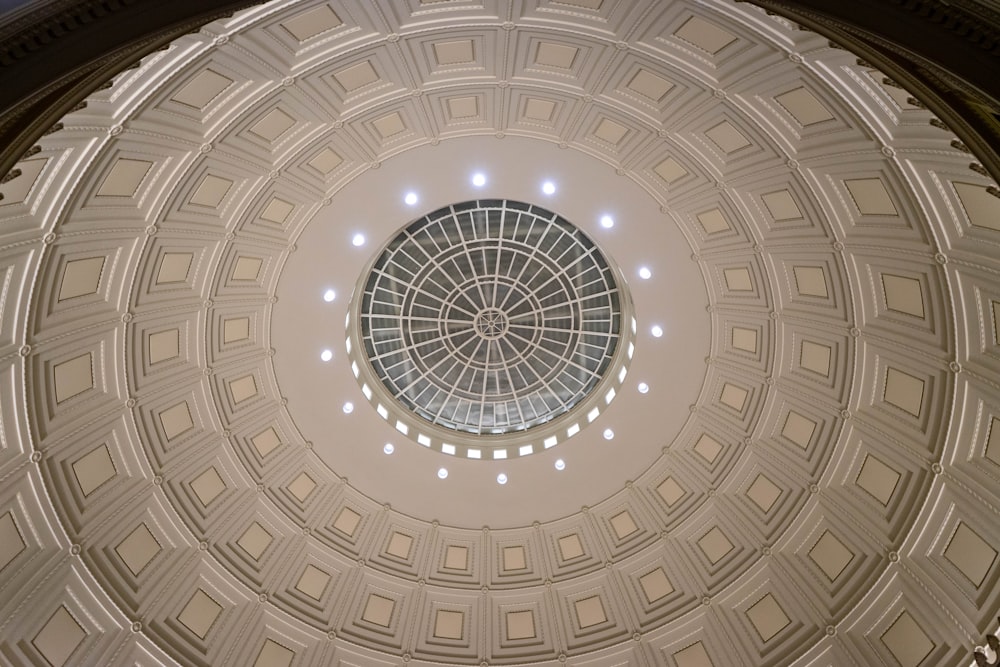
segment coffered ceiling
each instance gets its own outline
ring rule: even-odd
[[[869,666],[965,665],[1000,610],[1000,384],[1000,199],[910,95],[822,38],[745,3],[722,0],[276,0],[208,25],[144,60],[63,120],[0,190],[0,654],[8,664],[287,665]],[[564,216],[602,248],[634,300],[634,349],[599,410],[571,414],[553,445],[480,460],[425,443],[380,412],[352,371],[345,326],[353,294],[378,250],[400,229],[432,210],[476,198],[527,201]]]

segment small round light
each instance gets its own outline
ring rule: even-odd
[[[437,471],[437,475],[440,479],[444,479],[448,477],[448,470],[445,468],[441,468]]]
[[[658,338],[662,337],[664,332],[661,326],[657,325],[651,326],[651,333],[654,337]]]
[[[543,182],[542,189],[543,193],[547,195],[551,195],[555,193],[556,187],[554,183],[550,181]]]
[[[346,414],[350,414],[352,413],[354,409],[354,405],[350,402],[346,402],[343,406],[343,412]]]
[[[652,275],[651,270],[647,267],[644,266],[639,269],[639,277],[644,280],[650,279]]]
[[[614,431],[610,428],[606,428],[603,433],[603,435],[604,439],[608,440],[612,440],[613,439],[615,435]]]
[[[481,187],[485,185],[486,181],[486,176],[481,173],[477,173],[472,176],[471,183],[476,187]]]
[[[359,247],[365,244],[365,236],[360,233],[356,233],[352,238],[352,243],[355,247]]]
[[[326,349],[321,352],[321,359],[325,362],[329,362],[333,357],[333,353],[330,349]]]
[[[383,448],[384,453],[388,455],[391,455],[394,451],[394,445],[390,443],[386,443]]]
[[[613,227],[615,223],[613,218],[609,215],[605,215],[601,217],[600,222],[601,226],[606,229],[609,229]]]
[[[554,466],[557,470],[561,471],[565,469],[566,465],[564,460],[562,459],[557,459],[554,464]]]
[[[417,194],[413,192],[410,192],[405,195],[404,200],[407,205],[413,206],[418,202],[418,198]]]
[[[497,475],[497,480],[498,484],[503,485],[507,483],[508,479],[506,474],[502,473],[501,473]]]
[[[640,382],[638,385],[638,391],[643,394],[648,393],[648,392],[650,388],[648,384],[644,382]]]
[[[329,289],[324,292],[323,297],[324,301],[331,302],[335,300],[336,296],[336,292],[332,289]]]

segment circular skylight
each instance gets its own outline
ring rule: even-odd
[[[632,328],[622,321],[628,304],[612,266],[592,241],[571,223],[544,208],[508,200],[481,200],[461,203],[432,212],[403,229],[377,256],[351,309],[356,319],[357,352],[366,377],[358,377],[388,394],[379,404],[394,402],[419,419],[400,430],[428,447],[435,429],[454,442],[447,432],[477,437],[517,434],[557,421],[587,399],[606,376],[624,376],[620,341]],[[518,444],[517,455],[542,449]],[[551,436],[541,441],[546,449],[554,443]]]

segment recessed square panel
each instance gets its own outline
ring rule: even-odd
[[[502,548],[502,557],[503,563],[502,567],[504,571],[513,571],[527,569],[525,549],[521,546],[511,546]]]
[[[646,69],[640,68],[629,81],[626,87],[630,90],[651,100],[659,103],[674,86],[673,83]]]
[[[579,49],[568,45],[542,41],[538,43],[536,54],[535,63],[544,66],[561,69],[570,69],[573,65]]]
[[[156,556],[161,551],[161,547],[148,528],[145,523],[140,523],[124,540],[115,547],[115,551],[134,576],[138,575]]]
[[[698,642],[673,654],[673,657],[678,667],[715,667],[715,664],[711,661],[705,648],[702,642]]]
[[[201,110],[231,85],[234,81],[210,69],[206,69],[196,75],[183,86],[171,99],[182,104]]]
[[[724,275],[728,291],[753,291],[754,288],[752,278],[749,269],[741,267],[733,268],[724,269]]]
[[[562,561],[568,561],[583,556],[585,552],[578,534],[575,533],[558,538],[558,544]]]
[[[235,263],[232,274],[232,280],[237,281],[256,281],[258,279],[263,262],[262,258],[257,257],[239,256]]]
[[[397,532],[393,532],[386,548],[386,553],[404,560],[409,558],[413,540],[412,536]]]
[[[275,197],[270,200],[261,213],[260,217],[263,220],[277,224],[284,224],[294,209],[294,205],[287,201]]]
[[[989,423],[989,431],[986,440],[986,444],[984,453],[987,459],[1000,466],[1000,420],[996,417],[991,417]]]
[[[189,253],[165,253],[162,258],[155,282],[157,285],[175,283],[182,283],[187,280],[189,271],[193,260],[193,254]]]
[[[921,284],[919,280],[912,278],[890,274],[882,273],[881,278],[887,309],[916,317],[924,318],[924,304]]]
[[[750,145],[750,141],[736,128],[729,121],[725,121],[706,131],[706,135],[721,149],[728,154]]]
[[[624,511],[611,518],[610,523],[615,534],[619,540],[624,539],[639,530],[631,515],[628,511]]]
[[[206,507],[226,489],[226,485],[215,467],[211,466],[191,481],[191,486],[196,495],[201,502]]]
[[[58,298],[60,302],[65,300],[97,293],[106,259],[105,256],[73,260],[67,262],[63,271]]]
[[[442,42],[437,42],[433,44],[435,58],[439,66],[446,66],[471,63],[475,61],[475,52],[473,43],[471,39],[465,39]]]
[[[217,208],[233,185],[233,181],[228,179],[208,174],[202,179],[189,200],[191,204],[213,208]]]
[[[984,186],[967,183],[955,182],[954,186],[969,219],[971,225],[1000,232],[1000,199],[990,194]]]
[[[180,622],[199,638],[204,639],[222,611],[222,606],[202,590],[198,589],[190,599],[176,619]]]
[[[592,10],[597,10],[601,8],[605,1],[606,0],[552,0],[556,3]]]
[[[688,171],[680,165],[677,161],[672,158],[667,158],[654,167],[654,172],[669,185],[688,174]]]
[[[830,346],[804,340],[801,344],[799,364],[801,368],[825,377],[829,376],[832,352],[832,350]]]
[[[150,365],[177,358],[180,354],[180,332],[177,328],[168,330],[152,333],[147,337],[147,355]]]
[[[732,544],[718,526],[714,527],[698,540],[698,544],[702,551],[712,564],[717,563],[734,548]]]
[[[72,463],[72,467],[79,486],[84,496],[88,496],[99,487],[116,476],[116,469],[114,465],[107,444],[102,444]]]
[[[825,298],[829,297],[825,272],[821,267],[794,266],[793,269],[797,290],[800,295]]]
[[[674,592],[674,588],[662,567],[654,570],[640,577],[639,581],[648,603],[652,604],[661,599]]]
[[[748,390],[729,383],[725,383],[720,394],[720,401],[725,405],[737,411],[742,412],[749,394]]]
[[[445,569],[464,571],[468,569],[468,548],[464,546],[450,545],[446,549],[445,553],[444,566]]]
[[[288,488],[292,495],[301,502],[305,502],[318,484],[306,473],[302,472],[289,484]]]
[[[773,219],[778,222],[803,219],[803,216],[795,200],[787,189],[764,194],[761,198]]]
[[[763,474],[759,474],[751,485],[747,490],[746,494],[762,511],[766,512],[770,510],[781,494],[781,489]]]
[[[628,133],[628,128],[610,119],[604,118],[600,122],[594,131],[594,136],[601,140],[614,145],[618,145],[625,137]]]
[[[270,639],[266,639],[254,663],[253,667],[290,667],[295,655],[293,651],[282,645]]]
[[[464,633],[464,613],[457,611],[439,609],[436,614],[433,635],[439,638],[457,640],[463,639]]]
[[[92,353],[89,352],[54,366],[54,373],[55,395],[58,404],[94,388]]]
[[[703,434],[696,443],[693,449],[704,459],[709,463],[713,463],[724,447],[708,434]]]
[[[77,621],[64,606],[60,606],[33,639],[32,643],[35,647],[53,667],[62,667],[67,664],[74,651],[83,641],[87,634]]]
[[[164,434],[168,441],[172,440],[195,426],[187,402],[181,402],[162,411],[159,415],[161,424]]]
[[[238,404],[251,398],[257,395],[258,391],[255,379],[253,375],[247,375],[229,382],[229,387],[234,403]]]
[[[794,411],[789,411],[782,429],[782,435],[800,447],[805,449],[811,441],[817,425],[815,422]]]
[[[296,589],[315,600],[320,601],[331,578],[329,574],[310,564],[307,565],[295,586]]]
[[[878,178],[846,180],[845,184],[850,192],[860,212],[865,215],[879,215],[896,216],[898,212],[889,195],[882,180]]]
[[[506,635],[508,640],[532,639],[536,637],[534,619],[534,613],[530,610],[512,611],[505,614]]]
[[[479,104],[479,98],[475,96],[465,96],[448,98],[447,103],[448,115],[451,120],[458,120],[478,117],[480,115]]]
[[[884,397],[885,401],[916,417],[920,417],[924,388],[924,381],[900,370],[890,367],[887,370]]]
[[[119,158],[105,178],[97,192],[97,197],[133,197],[153,165],[152,162],[141,160]]]
[[[223,320],[223,343],[226,344],[249,339],[250,335],[250,321],[249,317],[241,317],[239,318],[231,318]]]
[[[341,510],[333,525],[334,528],[348,536],[352,537],[360,523],[362,516],[356,512],[346,507]]]
[[[328,175],[343,163],[343,158],[336,152],[330,148],[325,148],[315,155],[308,163],[308,164],[324,175]]]
[[[832,582],[836,580],[854,557],[853,553],[827,529],[808,553],[809,557],[824,573]]]
[[[866,491],[883,505],[887,505],[894,492],[901,475],[879,459],[871,455],[867,455],[863,463],[859,474],[856,480],[857,485]]]
[[[0,517],[0,572],[25,549],[25,544],[11,512],[8,512]]]
[[[717,54],[736,40],[735,36],[716,25],[695,16],[691,16],[674,34],[681,39],[713,55]]]
[[[672,477],[668,477],[657,486],[656,491],[668,506],[672,506],[684,496],[684,490]]]
[[[881,637],[883,643],[902,667],[918,667],[935,647],[934,643],[908,612],[904,611]]]
[[[731,228],[722,211],[717,208],[698,214],[697,218],[702,226],[706,234],[714,234],[730,230]]]
[[[944,551],[945,558],[958,568],[976,587],[980,586],[996,560],[998,553],[985,539],[963,522],[959,522],[958,527]]]
[[[766,642],[771,639],[791,622],[772,594],[768,594],[747,610],[746,614],[763,641]]]
[[[265,457],[276,449],[281,443],[279,436],[273,427],[269,427],[251,438],[252,443],[260,456]]]
[[[803,126],[807,126],[834,119],[834,117],[826,107],[811,93],[804,88],[800,87],[779,95],[775,99],[784,108]]]
[[[374,127],[382,139],[387,139],[403,132],[407,129],[405,124],[402,118],[398,112],[393,112],[372,121]]]
[[[392,599],[375,594],[370,594],[366,603],[364,611],[361,618],[367,622],[386,627],[390,626],[395,603]]]
[[[758,330],[734,326],[731,333],[732,346],[737,349],[754,354],[758,353]]]
[[[350,66],[334,73],[334,76],[347,93],[353,92],[378,81],[379,77],[377,73],[369,60],[366,60]]]
[[[316,8],[301,13],[284,21],[281,25],[299,42],[303,42],[320,35],[341,25],[342,21],[328,5],[324,4]]]
[[[574,604],[578,626],[582,629],[607,622],[607,617],[600,596],[594,596],[575,601]]]
[[[259,560],[267,548],[273,540],[272,535],[268,532],[257,522],[253,522],[249,527],[237,541],[237,544],[249,555],[255,560]]]
[[[523,117],[530,120],[549,122],[551,121],[556,107],[556,103],[550,100],[529,97],[526,101],[523,113]]]

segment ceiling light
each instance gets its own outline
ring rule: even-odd
[[[609,440],[613,439],[615,434],[613,430],[610,428],[606,428],[603,433],[603,435],[604,439]]]
[[[352,243],[355,247],[359,247],[365,244],[365,236],[360,233],[356,233],[352,238]]]
[[[445,468],[441,468],[437,471],[437,475],[440,479],[444,479],[448,477],[448,470]]]
[[[418,202],[418,198],[417,194],[413,192],[410,192],[405,195],[404,200],[406,204],[411,206],[416,204]]]
[[[383,448],[384,453],[388,455],[391,455],[394,451],[394,445],[390,443],[386,443]]]
[[[555,468],[560,471],[564,470],[566,465],[564,460],[562,459],[557,459],[554,464]]]
[[[542,189],[543,193],[547,195],[551,195],[555,193],[556,187],[554,183],[550,181],[543,182]]]
[[[600,223],[603,228],[608,229],[612,228],[615,225],[614,220],[610,215],[605,215],[600,218]]]
[[[664,332],[662,327],[658,325],[651,326],[651,332],[654,337],[658,338],[662,337]]]
[[[638,386],[638,391],[643,394],[648,393],[649,389],[649,385],[648,384],[644,382],[640,382]]]
[[[639,269],[639,277],[644,280],[650,279],[652,274],[650,269],[644,266]]]
[[[508,480],[507,475],[503,473],[499,473],[497,477],[497,482],[502,485],[506,484]]]
[[[480,187],[484,186],[486,182],[486,178],[484,174],[480,173],[477,173],[472,176],[471,183],[476,187]]]
[[[349,414],[353,412],[354,408],[354,404],[350,402],[346,402],[343,406],[343,411],[345,414]]]
[[[321,352],[321,359],[325,362],[329,362],[333,357],[333,353],[330,349],[326,349]]]
[[[336,292],[332,289],[329,289],[324,292],[323,297],[324,301],[331,302],[335,300],[336,296]]]

